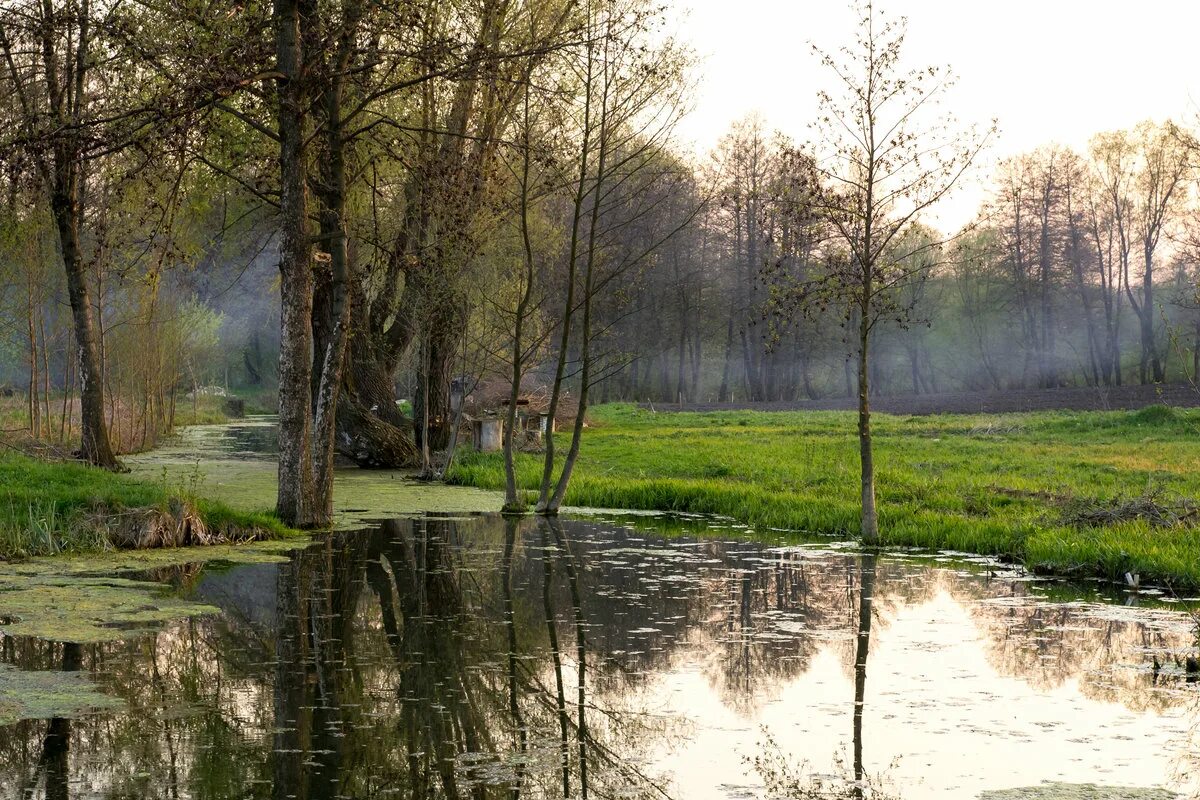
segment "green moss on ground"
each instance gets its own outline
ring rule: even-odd
[[[184,486],[120,475],[74,463],[44,461],[12,452],[0,452],[0,561],[64,553],[91,553],[112,548],[112,521],[125,514],[155,510],[179,516],[181,508],[198,517],[209,530],[231,538],[260,538],[284,535],[289,531],[270,513],[238,509],[196,495]]]
[[[914,417],[877,414],[874,419],[881,527],[884,544],[955,550],[1011,558],[1038,572],[1119,580],[1127,571],[1139,574],[1142,581],[1163,583],[1190,590],[1200,588],[1200,529],[1193,524],[1160,528],[1141,518],[1092,527],[1064,524],[1065,508],[1072,503],[1108,504],[1152,490],[1183,502],[1200,498],[1200,411],[1154,407],[1134,412],[1047,412],[995,415],[945,415]],[[853,537],[859,531],[858,462],[855,416],[852,412],[770,412],[654,413],[625,404],[596,407],[565,502],[578,506],[642,509],[725,515],[759,528]],[[449,478],[457,483],[495,490],[504,487],[502,457],[498,454],[464,454]],[[541,473],[541,456],[521,454],[517,462],[522,487],[536,489]]]

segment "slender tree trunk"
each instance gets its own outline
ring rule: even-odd
[[[505,492],[505,510],[512,512],[525,510],[524,504],[519,500],[516,476],[514,442],[518,403],[524,365],[524,328],[531,298],[535,274],[532,240],[529,225],[529,187],[531,160],[529,131],[530,119],[529,88],[526,84],[523,98],[524,132],[520,194],[521,233],[524,259],[524,278],[522,292],[515,311],[511,358],[511,382],[504,440]],[[547,423],[547,431],[553,427],[552,417]]]
[[[539,513],[548,508],[551,498],[555,450],[553,421],[556,417],[565,375],[574,312],[578,250],[587,186],[592,127],[592,112],[594,69],[594,43],[587,44],[585,80],[583,85],[584,99],[582,136],[579,153],[577,184],[573,204],[571,234],[568,252],[568,276],[564,310],[562,315],[560,337],[555,373],[548,410],[549,424],[545,433],[545,455],[537,508]],[[588,17],[588,35],[590,36],[592,20]],[[597,185],[601,171],[597,170]]]
[[[724,403],[730,400],[729,390],[733,356],[734,328],[732,301],[727,321],[722,376],[718,394],[718,402]]]
[[[861,514],[862,540],[869,545],[878,545],[879,536],[874,473],[872,437],[870,414],[869,347],[870,333],[869,308],[862,308],[859,322],[858,395],[858,424],[861,470]]]

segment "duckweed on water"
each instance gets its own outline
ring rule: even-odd
[[[171,621],[183,618],[219,613],[215,607],[170,596],[162,584],[115,578],[16,575],[0,573],[0,633],[16,636],[29,636],[50,641],[89,643],[115,641],[154,630]]]
[[[1178,794],[1161,789],[1154,789],[1118,787],[1104,787],[1091,784],[1071,784],[1047,782],[1035,787],[1026,787],[993,791],[986,791],[979,795],[979,800],[1177,800]]]
[[[48,719],[58,717],[75,717],[91,711],[120,709],[124,706],[120,699],[101,694],[85,673],[53,671],[26,671],[0,663],[0,727],[25,719]]]
[[[162,548],[142,550],[114,551],[91,555],[66,558],[37,558],[0,567],[0,581],[7,579],[16,580],[22,577],[91,575],[100,576],[143,571],[159,568],[208,562],[223,562],[238,564],[280,563],[288,560],[288,553],[308,546],[312,540],[311,536],[298,534],[282,539],[235,544],[214,545],[201,547]]]

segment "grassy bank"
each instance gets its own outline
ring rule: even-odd
[[[882,536],[887,545],[950,549],[1008,557],[1040,572],[1117,579],[1131,571],[1143,580],[1200,589],[1200,512],[1192,513],[1190,502],[1200,497],[1200,412],[1153,407],[1136,412],[1050,412],[1005,415],[877,416],[875,426]],[[760,412],[656,413],[620,405],[595,408],[567,500],[568,504],[724,514],[756,527],[825,534],[855,534],[858,529],[858,467],[854,415],[848,412],[764,413]],[[462,457],[450,480],[491,489],[503,488],[502,458],[499,453]],[[520,482],[529,489],[538,485],[541,456],[523,454],[519,460]]]
[[[270,514],[238,511],[200,497],[184,487],[109,473],[72,463],[44,461],[13,452],[0,452],[0,561],[60,553],[86,553],[126,547],[167,546],[271,537],[283,534],[288,530]]]

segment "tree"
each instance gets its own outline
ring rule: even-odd
[[[880,319],[904,315],[894,289],[912,276],[905,265],[908,253],[898,252],[895,246],[920,217],[946,195],[972,163],[989,136],[970,129],[957,129],[952,118],[928,118],[952,79],[947,69],[935,67],[907,70],[900,63],[906,23],[889,21],[869,2],[858,7],[860,17],[855,42],[835,55],[814,48],[824,66],[836,77],[841,94],[819,93],[818,139],[828,148],[828,157],[816,160],[826,183],[821,205],[845,248],[845,256],[831,261],[825,275],[810,286],[818,297],[844,307],[847,321],[855,328],[858,371],[858,429],[861,472],[861,531],[864,542],[875,544],[879,539],[871,426],[870,377],[872,333]]]
[[[648,222],[656,209],[668,202],[679,179],[691,176],[670,167],[669,141],[683,108],[685,55],[673,41],[652,45],[648,39],[662,10],[639,0],[587,5],[584,44],[575,69],[582,75],[576,119],[576,145],[570,163],[569,243],[564,258],[564,293],[557,323],[559,336],[548,416],[556,418],[572,362],[577,367],[579,391],[570,443],[560,471],[555,475],[555,437],[552,425],[547,430],[537,513],[555,515],[561,506],[579,452],[591,388],[603,375],[594,314],[598,297],[614,289],[617,281],[651,259],[661,246],[690,223],[696,211],[664,230]]]
[[[95,32],[89,0],[59,4],[46,2],[9,5],[0,21],[0,40],[11,88],[20,109],[18,141],[29,155],[50,203],[65,273],[74,329],[81,399],[82,455],[90,464],[111,469],[119,468],[107,431],[99,333],[81,239],[84,232],[86,162],[113,145],[96,130],[99,120],[121,112],[95,101]]]

